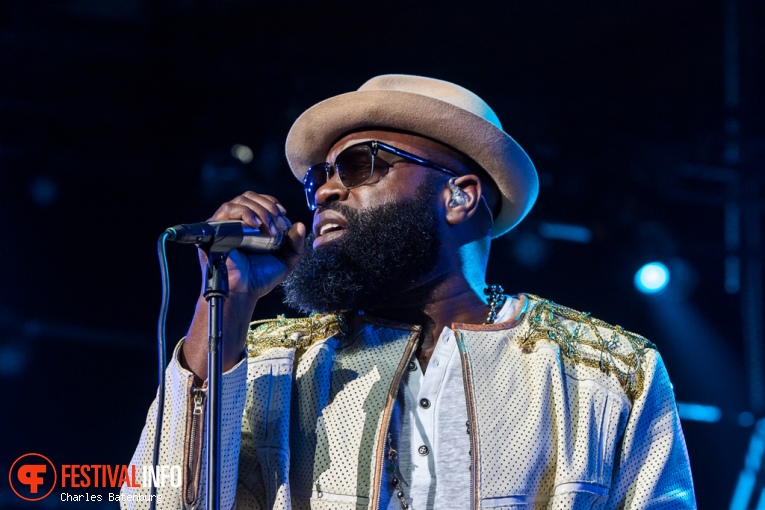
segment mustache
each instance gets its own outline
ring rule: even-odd
[[[317,205],[317,213],[329,210],[340,213],[345,219],[347,223],[346,230],[357,231],[362,228],[362,219],[364,212],[349,207],[336,201],[334,201],[321,205]],[[305,243],[306,249],[308,253],[313,253],[313,241],[316,237],[312,229],[309,229]]]
[[[343,215],[346,219],[357,218],[361,214],[358,210],[350,208],[349,206],[343,204],[338,201],[333,201],[326,204],[317,205],[317,212],[322,212],[327,210],[331,210],[339,213]]]

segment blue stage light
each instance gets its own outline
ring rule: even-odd
[[[722,414],[721,409],[715,406],[698,404],[694,403],[677,402],[678,414],[681,420],[695,421],[713,423],[720,421]]]
[[[641,267],[636,273],[634,279],[635,286],[641,293],[650,294],[655,294],[664,290],[668,284],[670,279],[670,274],[667,266],[659,262],[651,262]]]

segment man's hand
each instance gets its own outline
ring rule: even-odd
[[[287,277],[303,256],[306,230],[304,224],[298,223],[288,229],[288,239],[285,246],[279,252],[262,254],[247,253],[236,250],[230,253],[227,262],[231,299],[249,299],[254,307],[256,301],[267,294]],[[249,191],[223,204],[208,221],[225,221],[238,220],[253,228],[259,228],[273,236],[289,227],[286,218],[286,210],[274,197]],[[206,255],[200,249],[200,260],[204,274],[207,263]]]
[[[224,372],[234,366],[241,358],[248,326],[258,300],[270,292],[289,275],[303,256],[306,228],[302,223],[295,223],[288,231],[286,245],[276,253],[247,253],[236,250],[230,253],[227,260],[229,280],[229,296],[224,306],[223,333],[224,342],[222,356]],[[242,221],[249,226],[274,235],[287,228],[286,209],[273,197],[248,191],[221,206],[208,221]],[[207,323],[208,307],[204,297],[200,295],[193,320],[182,351],[182,362],[203,381],[207,376]],[[203,281],[207,263],[207,256],[200,250]]]

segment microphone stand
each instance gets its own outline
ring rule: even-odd
[[[229,253],[212,251],[209,246],[205,250],[208,258],[204,295],[208,303],[208,366],[207,435],[208,450],[207,455],[208,462],[207,483],[207,510],[220,510],[221,437],[222,433],[222,360],[221,352],[223,340],[222,332],[223,316],[223,306],[229,292],[226,262]]]
[[[206,253],[208,260],[205,277],[204,297],[208,304],[208,384],[207,413],[206,417],[208,453],[207,490],[207,510],[220,510],[220,491],[222,420],[222,343],[223,305],[228,296],[229,288],[226,260],[230,251],[240,248],[246,251],[265,252],[272,252],[281,248],[287,238],[286,231],[281,232],[274,237],[246,226],[240,220],[178,225],[167,229],[162,240],[166,239],[187,244],[195,244]],[[158,432],[161,428],[161,407],[158,415]],[[158,454],[159,442],[155,443],[155,459]],[[292,225],[285,219],[288,228]],[[157,438],[162,436],[157,432]]]

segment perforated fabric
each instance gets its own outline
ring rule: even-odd
[[[237,501],[246,508],[287,508],[290,496],[288,491],[289,455],[289,413],[292,385],[292,373],[294,358],[294,349],[274,348],[255,358],[251,358],[248,368],[247,377],[245,410],[242,419],[242,434],[239,464],[239,494]],[[268,507],[266,502],[274,502],[273,506]],[[282,412],[273,412],[274,409],[285,410]]]
[[[307,507],[306,499],[311,499],[310,508],[321,508],[326,504],[330,508],[367,508],[370,503],[371,487],[376,474],[382,472],[382,463],[377,465],[377,451],[381,455],[389,416],[384,411],[391,411],[398,386],[392,383],[403,362],[402,357],[408,346],[413,349],[416,333],[369,324],[342,345],[335,344],[331,347],[309,349],[301,360],[296,375],[297,402],[299,419],[295,426],[291,444],[295,468],[291,477],[294,501],[302,500],[295,508]],[[329,381],[328,392],[325,381]]]
[[[521,297],[529,306],[519,321],[485,326],[453,325],[459,342],[471,428],[471,451],[477,507],[507,509],[675,509],[696,508],[688,461],[671,387],[659,354],[647,343],[593,319],[588,322],[596,332],[579,321],[552,315],[555,308],[537,298]],[[226,451],[243,441],[237,508],[354,509],[373,507],[380,481],[380,448],[398,386],[396,377],[406,369],[412,333],[380,324],[367,324],[358,334],[342,343],[336,337],[314,345],[305,352],[291,380],[292,350],[269,351],[247,361],[252,372],[246,380],[241,366],[223,377],[228,405],[242,417],[241,430],[224,425]],[[168,392],[162,441],[164,459],[171,463],[183,458],[188,379],[174,360],[168,371]],[[140,464],[151,457],[153,407],[133,461]],[[169,492],[159,509],[182,508],[181,494]],[[230,508],[236,488],[229,474],[223,485],[226,508]],[[225,453],[228,465],[223,473],[232,473],[232,458]],[[149,505],[123,505],[124,508],[145,508]],[[603,372],[596,361],[603,355]],[[546,314],[535,314],[543,304]],[[288,440],[284,424],[290,423]]]
[[[683,468],[687,465],[687,453],[679,422],[674,395],[666,370],[657,352],[645,361],[653,366],[647,371],[646,384],[647,391],[635,403],[624,434],[623,446],[616,454],[612,494],[604,508],[618,508],[623,500],[626,508],[677,508],[677,501],[686,501],[690,507],[694,497],[688,470]]]
[[[527,323],[515,326],[501,325],[463,327],[459,338],[475,402],[475,425],[478,448],[477,493],[483,508],[696,508],[685,445],[670,384],[660,357],[655,349],[645,349],[639,360],[642,383],[638,398],[633,404],[627,395],[632,386],[623,384],[613,374],[581,363],[561,352],[561,340],[538,340],[530,352],[522,347],[529,333]],[[618,353],[627,359],[635,354],[633,341],[615,328],[598,327],[598,333],[610,343],[603,355]],[[566,330],[588,338],[572,347],[588,357],[586,341],[597,344],[597,333],[562,318]],[[634,369],[613,358],[625,374]],[[530,314],[541,302],[530,299]]]
[[[165,376],[166,392],[160,448],[159,465],[183,466],[186,459],[186,426],[188,417],[190,391],[193,385],[193,374],[179,365],[178,356],[182,341],[175,348]],[[223,412],[222,417],[222,439],[221,508],[231,508],[234,503],[241,432],[241,419],[244,408],[244,386],[247,368],[247,363],[243,360],[222,377]],[[142,474],[143,466],[152,466],[153,447],[155,434],[157,407],[156,398],[150,407],[140,440],[130,464],[136,466],[137,472]],[[138,510],[148,509],[150,505],[150,487],[131,488],[123,485],[121,492],[122,499],[119,506],[123,509]],[[173,487],[168,484],[157,488],[157,510],[172,510],[184,508],[183,487]],[[197,500],[204,505],[206,494],[203,483]],[[206,480],[206,463],[202,463],[200,480]],[[202,449],[202,459],[206,459],[206,444]]]

